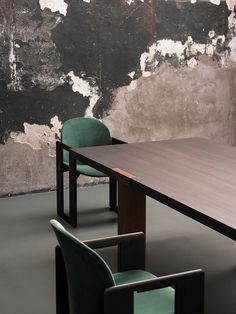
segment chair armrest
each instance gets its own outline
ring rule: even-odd
[[[132,269],[145,269],[145,236],[141,231],[136,233],[125,234],[92,240],[84,241],[85,244],[94,249],[114,246],[118,245],[118,271],[124,271]]]
[[[112,137],[112,145],[117,144],[126,144],[127,142],[121,140],[116,138]]]
[[[56,149],[62,151],[63,151],[63,149],[67,150],[68,152],[70,150],[71,146],[65,144],[59,141],[56,141]]]
[[[63,163],[63,150],[65,150],[69,151],[71,147],[59,141],[56,141],[56,165],[57,169],[60,169],[60,171],[68,171],[69,169],[69,167]]]
[[[138,291],[138,293],[151,290],[174,286],[175,290],[175,314],[204,314],[204,272],[201,270],[190,271],[161,277],[158,278],[116,286],[105,289],[104,300],[104,314],[116,314],[120,313],[133,314],[133,293]]]

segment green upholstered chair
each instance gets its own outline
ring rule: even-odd
[[[60,245],[56,247],[56,314],[132,314],[203,314],[204,284],[204,274],[202,270],[196,270],[162,277],[158,277],[144,270],[145,268],[145,241],[144,234],[140,232],[131,234],[121,235],[82,242],[66,230],[60,223],[55,220],[50,221]],[[109,267],[99,254],[93,250],[102,247],[114,246],[118,244],[118,273],[112,273]]]
[[[64,211],[64,172],[69,171],[69,149],[72,147],[83,147],[104,145],[119,144],[124,143],[124,142],[111,137],[109,130],[102,122],[94,118],[77,117],[66,121],[63,125],[61,131],[61,141],[56,142],[56,147],[57,191],[57,214],[76,228],[77,222],[77,215],[70,212],[67,216]],[[105,174],[89,166],[77,161],[77,180],[80,174],[95,177],[105,177]],[[109,201],[110,209],[116,211],[116,181],[110,177],[110,183],[109,187],[110,191],[109,196]]]

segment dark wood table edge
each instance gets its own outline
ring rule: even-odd
[[[183,214],[199,222],[212,229],[233,240],[236,240],[236,230],[233,228],[225,224],[190,207],[163,194],[144,185],[136,181],[135,182],[135,178],[126,178],[126,180],[129,180],[129,184],[134,188],[140,191],[146,195]],[[108,175],[117,179],[125,179],[125,176],[103,165],[88,158],[77,152],[73,151],[73,147],[70,151],[71,156],[73,156],[73,159],[78,159],[83,162],[90,165],[92,167],[94,167],[102,172],[106,173]]]
[[[131,183],[133,187],[139,190],[142,190],[146,195],[175,210],[183,214],[188,217],[193,219],[198,222],[212,229],[233,240],[236,240],[236,230],[233,228],[217,220],[198,211],[193,208],[188,206],[157,191],[152,189],[151,188],[137,182],[134,181]]]

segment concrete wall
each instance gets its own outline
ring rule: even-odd
[[[65,120],[77,116],[93,116],[103,120],[114,135],[130,142],[137,141],[199,136],[234,145],[236,136],[236,91],[236,71],[235,0],[220,1],[216,0],[206,1],[122,0],[1,0],[0,19],[0,152],[0,196],[55,188],[55,141],[59,136],[61,125]],[[83,179],[79,183],[84,184],[87,180]]]

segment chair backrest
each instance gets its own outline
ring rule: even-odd
[[[111,135],[108,128],[100,121],[94,118],[78,117],[66,121],[63,125],[61,131],[61,142],[72,147],[83,147],[104,145],[108,145],[112,143]],[[69,163],[69,156],[68,152],[64,151],[63,158],[64,162]]]
[[[103,259],[93,250],[79,240],[70,233],[56,220],[51,220],[50,222],[54,230],[60,246],[65,265],[68,285],[70,314],[83,314],[87,313],[92,314],[100,314],[103,310],[103,301],[104,289],[115,285],[114,279],[111,271]]]

